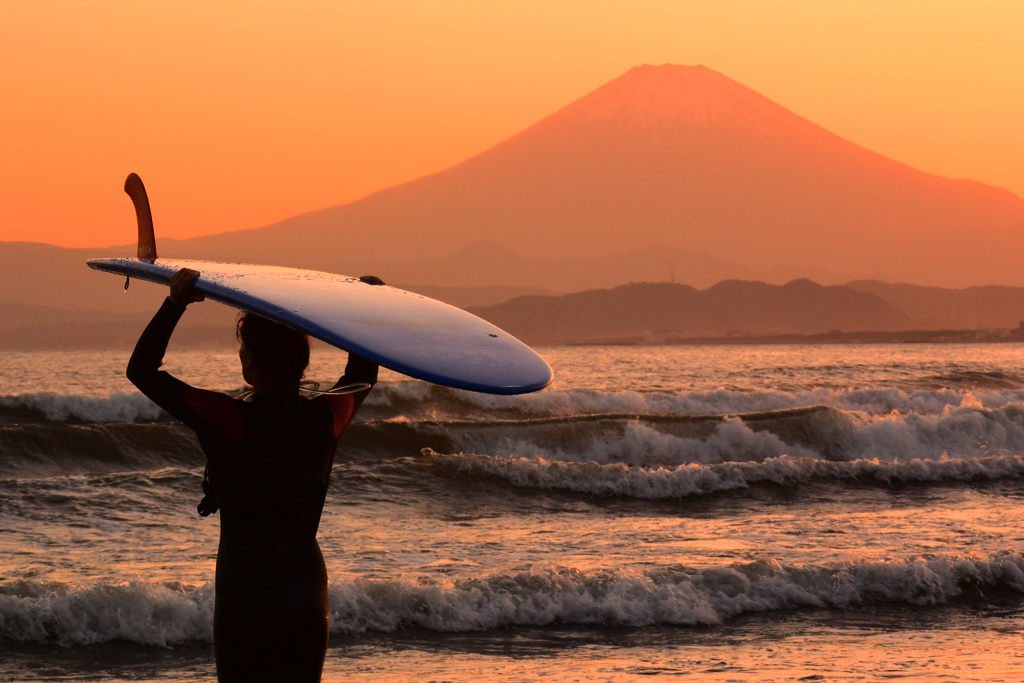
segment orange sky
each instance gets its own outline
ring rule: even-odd
[[[143,176],[152,200],[158,236],[183,237],[266,225],[289,216],[354,200],[371,192],[446,168],[510,136],[639,63],[705,64],[854,142],[931,173],[979,180],[1024,195],[1024,3],[1007,0],[864,0],[837,2],[789,0],[622,2],[618,0],[316,1],[179,1],[164,3],[104,0],[0,2],[0,240],[29,240],[69,246],[102,246],[134,242],[134,212],[120,185],[130,170]]]

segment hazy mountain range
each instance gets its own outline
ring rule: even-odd
[[[494,147],[454,167],[341,206],[301,215],[268,227],[183,240],[160,239],[160,206],[154,206],[159,250],[164,257],[241,261],[309,267],[357,275],[375,273],[389,282],[464,306],[490,306],[521,296],[609,290],[631,282],[662,282],[679,286],[647,292],[679,297],[684,284],[709,302],[722,293],[714,284],[729,280],[760,281],[775,286],[805,277],[828,286],[848,282],[843,295],[853,320],[872,319],[850,292],[875,296],[906,316],[907,324],[951,327],[1014,326],[1023,317],[1018,289],[968,288],[974,285],[1024,286],[1024,201],[1009,192],[971,181],[946,179],[920,172],[848,142],[709,68],[665,65],[638,67]],[[102,312],[134,314],[154,309],[164,292],[140,282],[123,295],[117,279],[85,268],[88,256],[132,256],[134,226],[125,225],[126,246],[101,249],[65,249],[44,244],[0,242],[0,297],[10,318],[0,326],[5,330],[39,328],[38,323],[15,324],[32,316],[16,306],[52,307],[39,316],[70,325],[85,325],[70,312],[81,309],[110,328],[120,323]],[[853,324],[829,324],[809,307],[804,322],[784,322],[795,329],[829,329]],[[749,315],[783,304],[781,299],[764,299]],[[883,282],[914,282],[893,288]],[[532,305],[555,305],[535,298]]]
[[[554,262],[609,257],[651,247],[712,259],[762,273],[785,267],[791,277],[821,278],[821,271],[831,273],[835,282],[867,278],[951,287],[991,284],[1024,285],[1019,259],[1024,253],[1024,200],[1007,191],[966,180],[945,179],[912,169],[845,140],[708,68],[666,65],[638,67],[494,147],[454,167],[346,205],[299,216],[268,227],[167,243],[164,255],[352,269],[366,263],[418,263],[441,260],[470,245],[487,241],[528,259]],[[468,286],[524,283],[494,280],[491,272],[474,273],[469,263],[417,283]],[[681,260],[675,267],[680,281],[690,285],[684,274],[688,264]]]

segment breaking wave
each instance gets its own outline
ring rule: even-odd
[[[655,625],[697,626],[718,624],[740,615],[799,608],[855,609],[884,604],[926,607],[979,596],[992,589],[1024,594],[1024,559],[1018,554],[998,554],[987,557],[930,557],[902,561],[790,566],[771,560],[698,570],[681,566],[584,572],[541,563],[526,572],[455,581],[375,580],[347,577],[334,580],[329,588],[331,633],[392,632],[406,627],[442,632],[481,631],[498,628],[558,625],[639,627]],[[72,647],[120,640],[161,648],[185,642],[212,642],[213,590],[209,584],[199,587],[141,582],[79,586],[20,581],[0,586],[0,641],[54,643]]]
[[[397,382],[378,384],[364,405],[378,416],[404,417],[409,420],[496,418],[519,419],[533,417],[608,414],[661,415],[701,415],[751,413],[802,408],[812,406],[827,406],[843,410],[879,415],[891,413],[933,415],[967,404],[975,404],[990,409],[1014,403],[1024,403],[1024,389],[1016,388],[939,387],[913,391],[892,387],[865,389],[840,389],[824,388],[794,391],[754,391],[720,390],[682,393],[621,391],[609,392],[586,390],[548,390],[519,396],[498,396],[451,389],[423,383]]]
[[[1024,403],[1024,389],[961,389],[944,387],[910,392],[896,387],[851,390],[819,389],[789,392],[720,390],[688,393],[572,390],[552,390],[517,396],[498,396],[451,389],[422,382],[381,382],[370,394],[362,409],[369,419],[442,420],[520,419],[611,414],[632,415],[724,415],[754,413],[822,406],[873,415],[900,414],[938,415],[952,408],[970,405],[993,409],[1016,403]],[[105,397],[40,392],[0,396],[0,422],[137,423],[169,419],[157,406],[139,392],[113,392]]]
[[[399,382],[400,391],[385,391],[356,418],[342,444],[346,454],[372,458],[389,458],[426,449],[439,453],[465,453],[502,458],[674,468],[683,465],[766,461],[784,456],[842,462],[868,459],[888,462],[950,458],[965,459],[1024,454],[1024,402],[1007,401],[1017,394],[992,396],[928,394],[929,401],[882,389],[876,392],[846,392],[844,401],[865,409],[856,410],[824,404],[754,411],[711,414],[636,411],[614,413],[580,412],[567,415],[460,409],[457,416],[418,415],[410,405],[396,406],[393,401],[426,401],[421,394],[438,394],[443,399],[461,399],[461,392]],[[140,394],[116,394],[104,399],[37,394],[0,399],[0,475],[37,471],[64,472],[197,466],[202,463],[201,451],[191,431],[165,416]],[[648,411],[681,396],[646,397]],[[598,394],[595,406],[605,408],[622,396]],[[479,404],[501,403],[509,398],[472,395]],[[901,398],[916,410],[891,409],[896,398]],[[36,417],[23,420],[15,417],[19,411]],[[770,394],[778,400],[788,395]],[[740,407],[734,400],[727,407]]]
[[[832,462],[815,459],[784,456],[770,458],[762,462],[735,462],[706,465],[691,464],[674,467],[638,467],[621,464],[552,461],[541,458],[503,458],[481,455],[445,455],[428,451],[423,453],[444,470],[461,477],[493,477],[518,487],[575,492],[598,496],[614,496],[653,500],[674,499],[739,490],[765,484],[791,486],[816,482],[854,482],[889,486],[898,484],[991,481],[1024,476],[1024,456],[998,456],[976,459],[956,459],[920,460],[889,462],[865,459],[846,462]]]
[[[106,398],[77,395],[67,395],[48,392],[42,392],[0,397],[0,420],[22,420],[57,422],[128,423],[155,420],[163,416],[162,409],[140,393],[113,392]]]

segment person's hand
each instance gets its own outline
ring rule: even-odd
[[[175,305],[181,308],[185,308],[189,303],[204,301],[204,296],[195,292],[191,288],[191,284],[201,274],[197,271],[186,268],[182,268],[171,276],[169,283],[170,289],[169,299]]]
[[[364,275],[359,278],[360,281],[368,284],[375,285],[385,285],[385,282],[380,278],[376,276],[372,275]]]

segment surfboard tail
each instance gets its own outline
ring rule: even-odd
[[[125,181],[124,190],[130,196],[136,211],[138,230],[138,240],[137,259],[151,261],[157,259],[157,254],[153,221],[148,196],[141,178],[135,173],[130,173]]]

